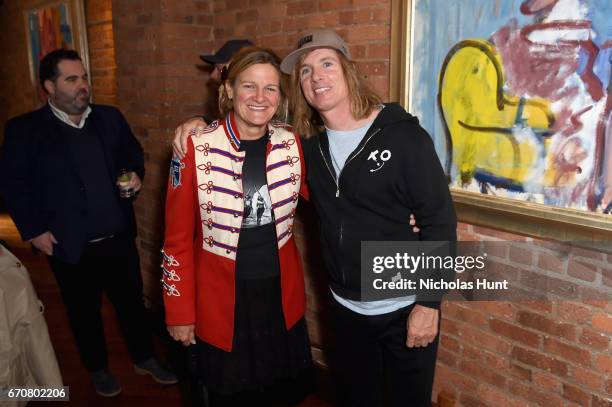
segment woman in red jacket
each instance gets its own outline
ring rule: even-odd
[[[300,141],[287,125],[273,119],[286,116],[286,101],[279,59],[271,50],[249,46],[232,57],[226,80],[220,88],[220,111],[223,118],[212,123],[201,133],[194,132],[188,139],[188,151],[183,159],[173,158],[166,207],[166,226],[162,269],[166,320],[170,334],[185,345],[196,343],[202,367],[202,376],[211,393],[225,395],[263,389],[282,379],[295,377],[312,363],[304,318],[305,296],[302,269],[292,230],[299,193],[305,193],[305,176]]]

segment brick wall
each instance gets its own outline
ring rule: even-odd
[[[352,56],[357,62],[361,73],[368,78],[373,87],[383,96],[388,96],[389,49],[390,43],[390,1],[342,0],[313,1],[307,0],[290,1],[252,0],[246,1],[238,0],[212,1],[215,13],[214,22],[214,43],[215,48],[232,38],[251,38],[255,43],[269,47],[278,52],[283,57],[295,47],[300,31],[312,28],[334,27],[348,42]]]
[[[462,223],[459,228],[459,240],[482,241],[503,241],[502,250],[489,258],[488,267],[503,269],[506,276],[512,276],[533,288],[542,286],[542,293],[549,295],[549,301],[513,302],[446,302],[442,309],[441,344],[437,369],[435,392],[443,391],[463,406],[522,406],[527,405],[552,406],[611,406],[612,364],[611,348],[612,326],[612,302],[596,300],[602,298],[608,299],[612,283],[612,255],[577,248],[562,244],[536,240]]]

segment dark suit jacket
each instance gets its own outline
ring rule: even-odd
[[[19,116],[8,121],[5,128],[5,141],[0,157],[0,187],[7,208],[24,240],[28,240],[50,230],[58,242],[54,249],[54,256],[63,261],[71,263],[77,263],[87,242],[85,222],[87,209],[85,187],[76,170],[67,146],[67,142],[60,129],[61,122],[47,105],[41,109]],[[133,170],[144,179],[144,161],[142,148],[132,133],[127,122],[119,110],[111,106],[91,105],[92,111],[87,120],[101,142],[110,178],[114,181],[122,168]],[[127,199],[120,199],[118,189],[116,195],[128,225],[127,233],[135,236],[136,230],[132,202]]]

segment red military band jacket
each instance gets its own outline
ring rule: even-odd
[[[183,160],[172,159],[166,206],[166,223],[162,267],[166,321],[169,326],[195,324],[195,333],[201,340],[231,352],[233,339],[235,295],[235,261],[244,208],[244,200],[241,175],[245,152],[239,151],[240,139],[233,112],[224,119],[211,123],[202,134],[191,135],[188,140],[188,151]],[[278,246],[283,314],[287,330],[303,317],[305,310],[305,291],[301,262],[292,231],[299,194],[305,194],[305,170],[299,137],[284,125],[269,124],[270,141],[267,146],[266,161],[266,176],[275,222]]]

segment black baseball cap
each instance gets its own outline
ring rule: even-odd
[[[246,39],[235,39],[226,42],[215,54],[203,54],[199,56],[203,61],[212,65],[217,64],[223,64],[228,63],[231,58],[236,52],[245,47],[254,45],[252,42]]]

